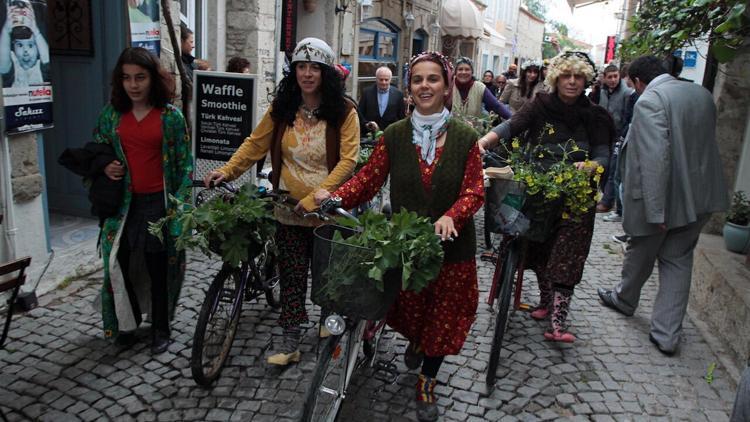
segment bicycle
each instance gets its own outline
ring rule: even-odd
[[[231,349],[239,323],[243,302],[251,302],[264,296],[268,305],[274,310],[280,307],[279,269],[276,262],[274,241],[271,237],[262,245],[254,247],[249,256],[255,257],[235,268],[225,262],[210,284],[200,310],[194,334],[190,365],[193,378],[198,385],[209,386],[219,377]],[[229,200],[240,190],[230,184],[222,182],[211,188],[202,190],[197,194],[196,201],[197,206],[219,195]],[[273,200],[279,200],[278,196],[274,197],[264,189],[259,188],[260,198],[269,197]],[[195,180],[192,187],[204,187],[204,181]],[[209,247],[218,253],[218,247]]]
[[[525,254],[528,241],[522,236],[528,227],[528,222],[520,212],[525,198],[525,186],[521,183],[506,179],[490,179],[490,185],[487,190],[489,206],[485,217],[494,227],[489,228],[494,232],[498,232],[502,237],[493,260],[495,264],[492,283],[487,302],[491,311],[495,313],[495,323],[489,361],[485,381],[488,395],[494,386],[504,336],[507,331],[510,312],[521,311],[531,311],[531,306],[521,302]],[[496,300],[498,302],[497,310],[493,307]],[[513,306],[511,310],[511,297],[513,297]]]
[[[302,421],[334,421],[347,394],[347,388],[355,370],[365,365],[376,369],[374,377],[388,383],[394,383],[398,375],[396,366],[392,363],[376,361],[378,346],[384,330],[386,312],[397,296],[400,289],[400,273],[392,272],[386,273],[383,292],[379,292],[369,280],[348,290],[347,295],[353,301],[341,300],[338,304],[326,303],[321,292],[324,287],[321,280],[323,276],[322,266],[327,266],[329,261],[341,256],[340,247],[352,247],[332,241],[335,230],[350,235],[353,230],[331,224],[315,228],[315,237],[313,283],[313,301],[321,305],[325,313],[326,305],[331,305],[332,310],[337,311],[325,317],[324,324],[332,335],[322,340],[318,360],[303,404]],[[340,203],[333,202],[321,204],[321,210],[330,209],[337,214],[355,219],[357,218],[340,208]],[[369,306],[360,306],[356,298],[376,297]],[[371,251],[360,248],[356,251],[365,254]],[[319,215],[323,220],[330,220],[326,215]]]

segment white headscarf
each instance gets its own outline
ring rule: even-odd
[[[413,128],[413,135],[412,143],[420,146],[422,159],[430,166],[435,158],[436,144],[439,137],[446,132],[451,113],[445,106],[441,112],[428,115],[422,115],[415,109],[411,115],[411,121]]]

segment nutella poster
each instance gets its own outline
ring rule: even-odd
[[[50,55],[46,31],[46,21],[47,7],[46,0],[3,0],[0,9],[0,19],[3,23],[2,32],[0,36],[0,75],[2,75],[4,101],[6,121],[6,130],[8,134],[29,132],[53,127],[52,110],[52,86],[50,76]]]
[[[161,30],[159,0],[127,0],[131,34],[131,46],[144,48],[150,51],[158,57],[160,54]]]

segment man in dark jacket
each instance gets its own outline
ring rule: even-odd
[[[376,70],[376,76],[377,80],[376,85],[365,89],[362,93],[359,103],[359,110],[365,118],[364,122],[361,122],[361,132],[364,137],[368,129],[373,130],[373,123],[377,124],[379,130],[384,130],[389,125],[405,117],[405,104],[403,94],[396,88],[390,85],[392,74],[391,70],[387,67],[381,67]]]
[[[613,144],[620,141],[619,137],[623,132],[625,116],[631,96],[634,90],[626,85],[620,74],[618,67],[614,65],[608,65],[604,70],[600,95],[598,98],[598,104],[607,109],[614,121],[616,131],[618,138],[613,140]],[[615,187],[613,179],[614,173],[610,167],[604,180],[606,180],[603,191],[603,196],[597,207],[597,212],[606,212],[613,208],[616,197]],[[621,221],[621,210],[619,214],[616,210],[606,217],[606,221],[617,222]],[[615,163],[618,150],[615,148],[612,153],[610,163]]]

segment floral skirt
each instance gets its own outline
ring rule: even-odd
[[[529,242],[526,254],[526,267],[533,270],[541,281],[572,289],[581,281],[585,264],[589,251],[594,228],[595,212],[593,207],[589,212],[582,216],[578,222],[571,220],[559,220],[550,238],[543,242]]]
[[[436,280],[420,292],[402,291],[395,304],[391,307],[387,319],[387,324],[405,337],[411,342],[420,345],[427,356],[436,356],[455,355],[459,353],[469,333],[476,316],[478,301],[477,271],[475,259],[464,261],[444,264]]]

